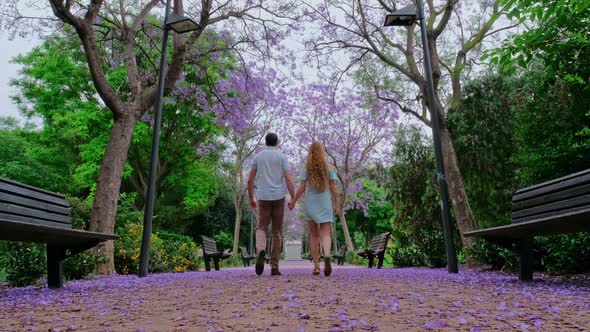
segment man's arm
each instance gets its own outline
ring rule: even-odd
[[[256,209],[256,202],[254,196],[254,183],[256,175],[256,171],[257,172],[255,168],[252,168],[250,172],[249,177],[247,183],[248,193],[249,197],[250,205],[252,209]]]
[[[289,171],[285,171],[284,173],[285,181],[291,198],[292,200],[295,196],[295,192],[293,183],[290,176]]]

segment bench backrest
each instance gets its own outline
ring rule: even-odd
[[[72,229],[70,214],[70,205],[63,195],[55,193],[7,179],[0,178],[0,221],[22,222],[62,228]]]
[[[370,246],[371,250],[376,251],[385,250],[390,233],[388,232],[387,232],[372,238],[370,242]]]
[[[202,242],[203,246],[202,249],[204,253],[209,254],[215,254],[219,252],[217,249],[216,242],[214,239],[205,236],[201,236],[202,238]]]
[[[590,206],[590,169],[582,171],[516,191],[513,195],[512,202],[512,223],[519,223],[547,217],[557,217],[566,214],[574,214],[579,211],[587,210]]]
[[[250,256],[246,248],[247,247],[240,247],[240,249],[242,257],[248,257]]]

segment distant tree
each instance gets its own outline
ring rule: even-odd
[[[115,214],[124,167],[136,124],[156,101],[157,66],[137,41],[137,35],[145,36],[154,46],[150,48],[156,50],[161,33],[153,34],[151,26],[147,20],[149,15],[159,11],[162,5],[160,0],[152,0],[133,4],[117,1],[94,0],[90,1],[48,0],[54,17],[46,16],[39,26],[39,20],[19,14],[22,6],[37,6],[38,1],[23,0],[18,2],[1,2],[0,7],[0,24],[14,34],[31,26],[39,31],[48,26],[47,22],[58,22],[71,26],[80,40],[96,92],[105,106],[112,113],[113,121],[98,177],[90,227],[94,231],[110,233],[114,231]],[[181,77],[184,64],[219,51],[249,46],[264,55],[269,54],[270,46],[288,30],[294,28],[282,13],[296,14],[297,3],[293,1],[268,1],[221,2],[210,0],[203,0],[198,5],[188,7],[188,12],[196,16],[200,28],[187,36],[174,34],[172,38],[171,57],[167,67],[165,91],[168,95],[174,88]],[[194,46],[197,40],[213,37],[208,31],[225,23],[231,21],[232,30],[222,35],[222,43],[211,42],[208,49],[195,51]],[[112,240],[99,247],[99,252],[108,258],[108,263],[100,266],[99,272],[105,274],[114,273]],[[173,13],[180,15],[186,14],[182,0],[174,0]],[[110,65],[121,69],[115,77],[107,75],[106,70]],[[141,63],[150,63],[153,65],[141,67]]]
[[[250,65],[243,68],[230,71],[227,79],[218,81],[214,90],[216,98],[211,104],[211,108],[215,114],[217,123],[225,129],[225,135],[232,155],[229,170],[229,174],[234,203],[235,215],[233,249],[234,254],[238,252],[240,230],[246,191],[245,170],[247,163],[253,155],[256,150],[260,148],[266,133],[272,128],[278,128],[282,117],[288,109],[285,81],[277,75],[276,71]]]
[[[308,18],[318,27],[318,34],[309,37],[306,44],[311,62],[319,63],[323,72],[336,82],[341,82],[346,75],[360,69],[365,71],[365,80],[374,86],[374,96],[398,104],[400,110],[426,125],[432,126],[427,108],[439,117],[445,172],[452,204],[461,234],[476,227],[451,134],[446,124],[446,116],[460,109],[463,100],[462,93],[463,80],[470,72],[471,65],[481,54],[483,42],[496,33],[511,27],[511,22],[499,19],[507,10],[502,0],[480,1],[440,0],[426,2],[427,44],[429,48],[437,97],[432,105],[425,101],[427,93],[427,81],[422,69],[422,44],[417,23],[407,27],[383,27],[385,15],[413,2],[411,1],[383,1],[340,0],[324,2],[319,6],[310,1],[306,1]],[[464,243],[471,241],[462,237]]]
[[[340,197],[338,209],[338,215],[345,238],[346,244],[350,250],[354,248],[346,220],[345,211],[357,204],[364,204],[355,193],[362,189],[362,178],[366,173],[366,167],[377,162],[386,162],[390,155],[390,146],[393,132],[397,118],[397,112],[386,102],[362,97],[351,92],[345,96],[337,96],[334,87],[327,85],[313,84],[298,89],[294,94],[299,96],[295,102],[294,109],[287,122],[292,142],[298,142],[299,154],[302,159],[306,154],[307,149],[312,140],[318,140],[324,145],[329,162],[336,168],[340,182],[339,191]]]

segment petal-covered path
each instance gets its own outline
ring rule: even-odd
[[[154,275],[141,279],[134,276],[116,276],[69,283],[62,290],[49,290],[45,288],[0,288],[0,330],[5,331],[360,331],[366,330],[395,331],[447,330],[473,331],[540,330],[544,331],[587,330],[590,326],[590,280],[586,278],[567,280],[548,278],[529,284],[518,282],[514,276],[495,273],[464,271],[457,275],[448,275],[444,269],[411,268],[378,270],[354,267],[337,267],[329,277],[311,275],[311,265],[307,263],[283,264],[281,277],[270,277],[268,267],[263,276],[255,276],[252,268],[224,269],[220,271]]]

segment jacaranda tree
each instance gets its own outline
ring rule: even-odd
[[[422,97],[427,95],[427,81],[421,65],[423,55],[419,33],[420,29],[417,24],[406,27],[383,27],[385,15],[412,3],[414,1],[382,1],[340,0],[317,3],[311,0],[303,2],[307,4],[306,13],[318,33],[309,36],[306,44],[309,51],[309,58],[314,63],[319,62],[326,73],[336,82],[340,82],[349,72],[374,66],[382,67],[372,79],[376,96],[399,104],[401,110],[427,126],[431,125],[428,109],[439,117],[445,171],[457,223],[462,233],[474,229],[476,225],[465,189],[463,177],[458,161],[451,134],[445,123],[445,115],[459,110],[462,102],[462,81],[471,65],[481,55],[482,43],[496,33],[510,27],[510,21],[498,19],[505,13],[506,7],[501,0],[471,2],[456,0],[433,0],[425,1],[427,40],[433,68],[433,81],[439,95],[432,105]],[[395,80],[395,85],[384,84]],[[470,241],[462,237],[463,242]]]
[[[352,250],[353,245],[348,228],[345,215],[347,209],[355,205],[361,196],[354,194],[363,189],[361,179],[366,173],[366,167],[373,164],[386,162],[390,157],[390,149],[392,142],[392,135],[398,115],[396,109],[388,102],[363,97],[353,91],[347,91],[341,95],[336,92],[334,86],[318,84],[311,84],[298,89],[292,94],[298,97],[293,100],[295,106],[287,121],[293,142],[299,142],[299,156],[305,156],[307,147],[312,140],[320,141],[324,146],[330,163],[336,168],[340,184],[339,190],[340,198],[337,210],[347,246]]]
[[[232,184],[235,213],[233,252],[238,252],[240,230],[246,190],[246,183],[244,177],[245,166],[252,155],[260,147],[265,134],[270,130],[278,127],[282,116],[288,111],[289,107],[284,79],[280,78],[275,70],[256,67],[255,65],[248,65],[238,69],[229,71],[227,79],[217,81],[213,90],[215,98],[211,103],[210,107],[216,116],[217,124],[225,128],[225,137],[231,153],[231,165],[229,170],[230,182]]]
[[[146,18],[161,12],[162,5],[160,0],[139,1],[105,0],[74,1],[70,0],[47,0],[48,7],[43,13],[52,12],[53,16],[37,18],[20,14],[23,7],[38,7],[38,1],[21,0],[13,2],[1,2],[0,7],[0,24],[13,34],[22,33],[30,27],[36,31],[53,30],[64,24],[71,26],[80,40],[97,95],[112,114],[113,123],[98,177],[90,227],[92,231],[112,233],[114,229],[115,214],[124,165],[137,121],[152,107],[156,99],[157,68],[150,66],[141,67],[140,63],[154,61],[145,56],[145,51],[136,42],[137,36],[143,34],[152,40],[154,45],[158,45],[159,36],[148,34]],[[297,1],[224,1],[204,0],[190,4],[185,8],[182,0],[173,0],[173,13],[180,15],[193,15],[201,28],[187,35],[173,35],[170,60],[167,67],[165,90],[168,95],[181,77],[183,67],[191,58],[228,49],[249,49],[261,56],[269,55],[273,41],[294,27],[290,25],[293,21],[285,17],[284,13],[296,14]],[[212,42],[209,49],[195,52],[194,45],[201,38],[207,38],[209,29],[217,30],[224,41],[224,46]],[[113,243],[110,241],[99,247],[99,252],[108,258],[108,262],[99,268],[100,273],[109,274],[114,272],[113,255]],[[120,85],[114,85],[104,71],[110,65],[119,66],[124,79]]]

